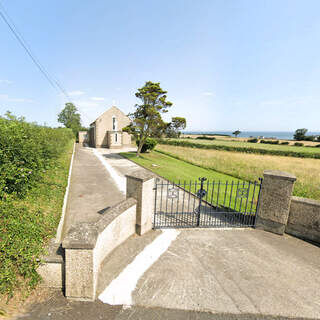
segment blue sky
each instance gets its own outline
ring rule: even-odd
[[[188,130],[256,130],[285,131],[305,127],[312,131],[320,131],[320,1],[302,0],[219,0],[169,0],[154,1],[61,0],[50,1],[36,0],[0,0],[39,60],[63,85],[80,111],[85,126],[114,103],[125,112],[133,111],[136,101],[134,92],[148,80],[160,83],[163,88],[168,91],[168,98],[174,105],[166,117],[166,121],[172,116],[183,116],[187,118]],[[56,118],[65,101],[64,97],[53,89],[31,61],[4,23],[0,19],[0,115],[9,110],[18,115],[23,115],[29,120],[54,126],[58,125]]]

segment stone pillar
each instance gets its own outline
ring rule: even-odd
[[[154,200],[154,175],[146,171],[142,170],[126,176],[127,180],[127,184],[126,195],[127,199],[131,197],[137,200],[136,228],[136,234],[142,235],[152,229],[152,219],[154,208]]]
[[[82,223],[70,229],[67,235],[63,241],[62,245],[65,250],[65,296],[69,299],[84,301],[94,301],[96,288],[95,289],[96,275],[93,270],[94,260],[94,251],[97,235],[97,231],[88,223]]]
[[[261,188],[259,204],[255,225],[256,228],[282,235],[284,232],[287,224],[290,208],[293,187],[296,177],[288,173],[277,171],[266,170],[268,171],[264,171],[264,179]]]

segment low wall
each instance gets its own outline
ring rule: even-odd
[[[320,201],[296,197],[292,197],[288,221],[286,227],[285,232],[292,235],[305,239],[313,241],[320,243]]]
[[[72,228],[63,242],[63,248],[65,248],[65,293],[68,298],[79,300],[87,300],[91,301],[95,299],[97,282],[100,266],[102,262],[109,253],[128,238],[135,233],[137,202],[134,198],[128,198],[107,211],[99,221],[95,223],[82,223]]]

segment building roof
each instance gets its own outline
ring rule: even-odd
[[[97,120],[103,116],[104,114],[114,109],[118,110],[119,111],[126,117],[128,116],[121,110],[117,107],[115,106],[113,106],[111,107],[104,112],[98,117],[97,116],[96,120],[91,123],[90,122],[90,126],[94,125],[97,121]]]

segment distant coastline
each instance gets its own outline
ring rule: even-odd
[[[274,131],[243,131],[238,137],[248,138],[251,137],[257,137],[272,138],[286,140],[293,140],[293,138],[294,132]],[[234,136],[231,131],[186,131],[182,133],[185,134],[217,134]],[[308,131],[307,135],[320,135],[320,132],[314,132]]]

